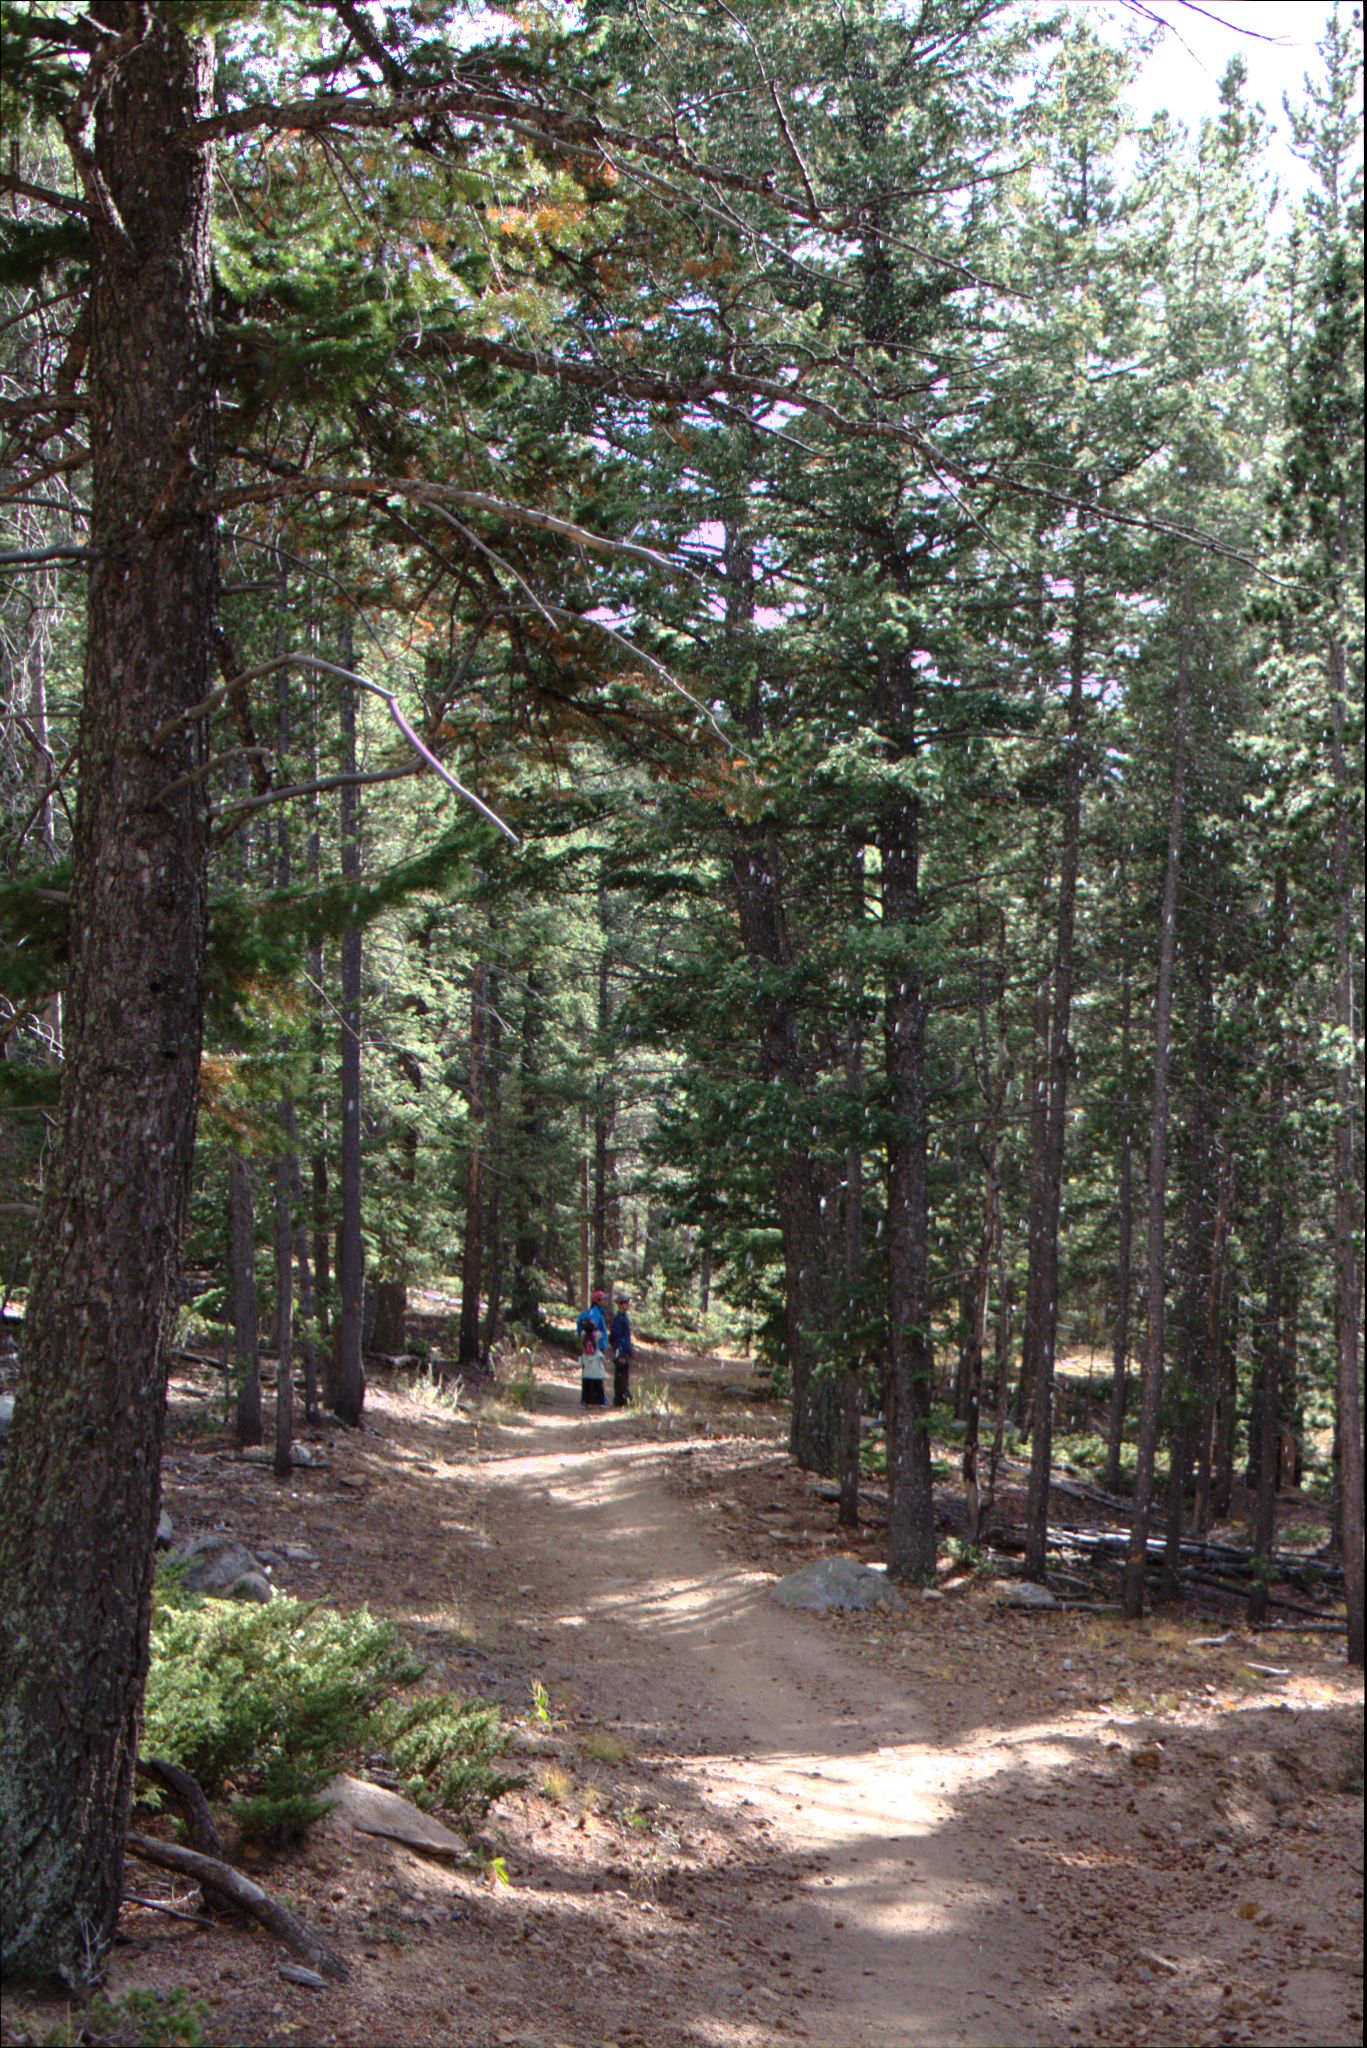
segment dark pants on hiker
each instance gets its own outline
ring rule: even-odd
[[[631,1400],[630,1385],[631,1358],[629,1354],[624,1357],[618,1356],[613,1359],[613,1407],[620,1408],[629,1405]]]
[[[582,1405],[586,1407],[602,1407],[606,1405],[604,1376],[587,1376],[582,1377],[582,1390],[581,1397]]]

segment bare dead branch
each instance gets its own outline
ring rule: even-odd
[[[136,1834],[129,1834],[126,1846],[143,1860],[194,1879],[208,1892],[248,1913],[291,1950],[321,1974],[336,1982],[349,1981],[351,1972],[342,1957],[283,1904],[235,1869],[218,1859],[197,1851]]]

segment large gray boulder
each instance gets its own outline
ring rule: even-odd
[[[272,1588],[258,1557],[226,1532],[215,1532],[197,1538],[173,1553],[173,1560],[189,1565],[182,1582],[186,1590],[212,1597],[243,1599],[264,1604],[272,1598]]]
[[[773,1598],[783,1606],[818,1611],[841,1610],[863,1610],[902,1604],[904,1595],[888,1581],[885,1568],[867,1565],[845,1556],[816,1560],[779,1581],[771,1590]]]
[[[998,1595],[998,1604],[1007,1607],[1037,1611],[1056,1611],[1063,1605],[1049,1588],[1033,1581],[1023,1581],[1002,1588]]]

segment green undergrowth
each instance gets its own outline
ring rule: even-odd
[[[65,2018],[54,2025],[20,2014],[15,2017],[16,2031],[6,2036],[19,2048],[208,2048],[205,2026],[210,2009],[179,1988],[163,1994],[143,1989],[132,1990],[112,2000],[97,1994],[84,2007],[69,2009]]]
[[[442,1692],[413,1692],[427,1668],[400,1638],[396,1625],[362,1610],[345,1615],[283,1595],[263,1606],[186,1595],[172,1570],[160,1582],[154,1607],[143,1747],[191,1772],[212,1800],[228,1799],[230,1816],[243,1839],[276,1847],[298,1837],[328,1810],[326,1787],[358,1755],[383,1757],[401,1779],[406,1796],[425,1808],[439,1807],[472,1826],[513,1782],[496,1767],[507,1741],[497,1708]]]

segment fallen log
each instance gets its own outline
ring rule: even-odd
[[[308,1928],[293,1912],[251,1880],[222,1861],[181,1846],[130,1833],[126,1846],[141,1859],[197,1880],[202,1889],[245,1911],[313,1968],[334,1982],[348,1982],[351,1973],[345,1961],[318,1935]]]
[[[1184,1583],[1201,1585],[1243,1602],[1248,1599],[1248,1585],[1234,1584],[1212,1572],[1205,1572],[1189,1566],[1178,1574]],[[1309,1608],[1269,1590],[1267,1597],[1269,1603],[1310,1619],[1319,1620],[1323,1618],[1317,1610]]]
[[[1088,1531],[1064,1529],[1050,1524],[1046,1532],[1046,1545],[1053,1550],[1073,1549],[1105,1556],[1127,1557],[1129,1548],[1129,1531]],[[1179,1552],[1181,1560],[1214,1565],[1225,1571],[1251,1576],[1256,1568],[1253,1551],[1197,1539],[1183,1539]],[[1307,1577],[1329,1585],[1342,1582],[1342,1567],[1326,1562],[1285,1553],[1273,1553],[1270,1561],[1274,1569],[1289,1579]],[[1025,1547],[1026,1531],[1018,1525],[997,1526],[980,1540],[986,1545],[1015,1551]],[[1146,1545],[1149,1567],[1164,1560],[1167,1539],[1161,1535],[1151,1535]]]

